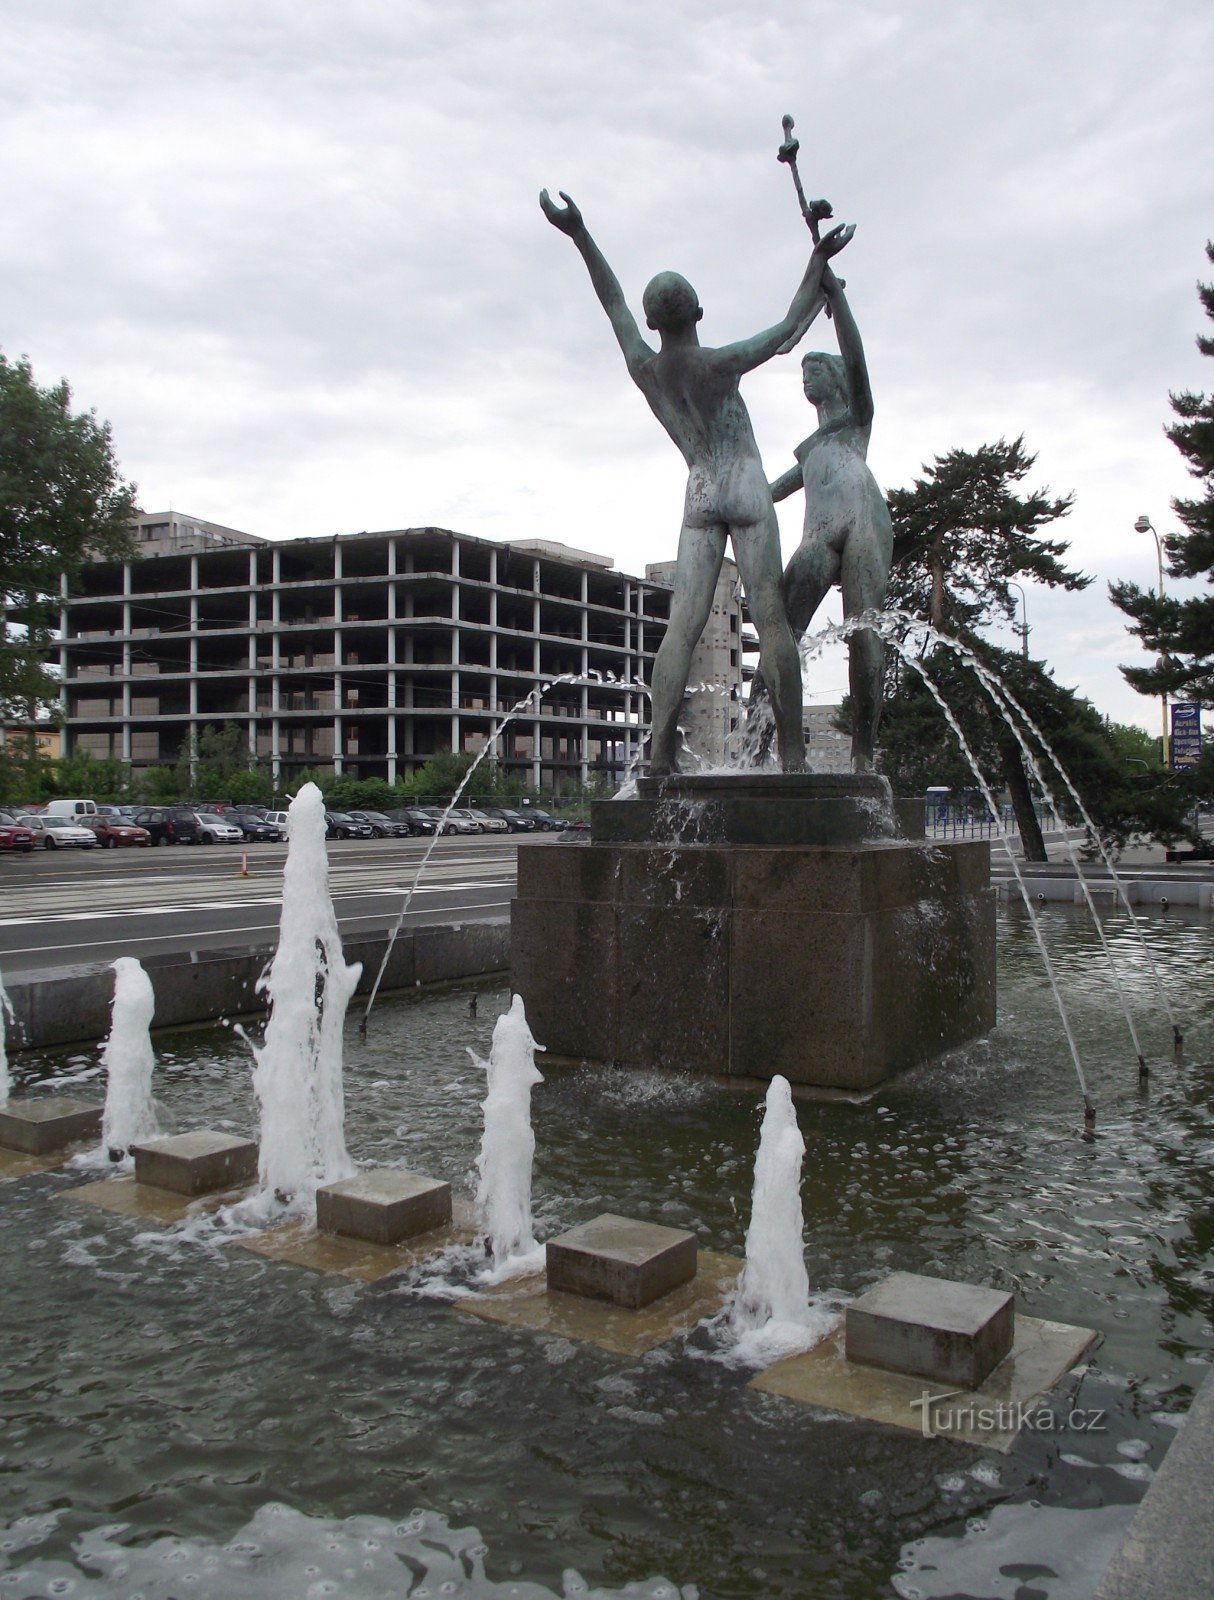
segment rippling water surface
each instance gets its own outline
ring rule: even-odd
[[[983,1553],[984,1532],[1013,1521],[1043,1566],[1042,1595],[1084,1594],[1061,1566],[1093,1567],[1144,1490],[1214,1352],[1211,1246],[1214,1241],[1214,938],[1208,917],[1171,912],[1144,925],[1187,1036],[1186,1061],[1172,1064],[1170,1032],[1136,941],[1117,918],[1106,923],[1154,1070],[1149,1095],[1138,1094],[1134,1056],[1096,940],[1079,913],[1053,907],[1042,913],[1100,1118],[1095,1140],[1084,1140],[1074,1073],[1027,925],[1015,909],[1000,912],[1000,1024],[990,1040],[901,1079],[867,1106],[799,1105],[808,1150],[804,1194],[810,1285],[852,1295],[896,1267],[1015,1289],[1020,1310],[1097,1329],[1102,1340],[1061,1396],[1108,1415],[1101,1432],[1021,1436],[1007,1457],[815,1413],[745,1388],[745,1377],[671,1345],[636,1361],[479,1322],[385,1282],[365,1288],[62,1202],[63,1191],[89,1176],[62,1171],[0,1185],[0,1473],[0,1595],[322,1595],[583,1593],[662,1579],[705,1596],[865,1596],[901,1594],[1016,1594]],[[705,1248],[741,1252],[760,1109],[758,1100],[671,1078],[550,1069],[535,1094],[537,1227],[548,1233],[609,1209],[695,1229]],[[490,991],[469,1019],[467,992],[377,1008],[367,1042],[347,1037],[347,1141],[356,1160],[410,1165],[470,1191],[484,1085],[465,1048],[484,1054],[506,991]],[[254,1130],[248,1047],[220,1030],[160,1041],[157,1091],[179,1126]],[[90,1081],[96,1056],[21,1064],[16,1088]],[[964,1583],[941,1588],[950,1552],[964,1552]]]

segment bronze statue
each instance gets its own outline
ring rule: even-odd
[[[774,505],[739,385],[742,375],[774,356],[807,323],[820,300],[828,261],[851,240],[852,226],[837,227],[816,243],[804,276],[784,319],[765,331],[726,347],[702,347],[696,330],[703,314],[691,284],[674,272],[660,272],[645,289],[643,303],[648,326],[661,336],[656,352],[641,335],[614,274],[588,232],[576,204],[562,191],[563,206],[553,203],[545,189],[539,200],[548,221],[571,238],[587,264],[593,287],[610,320],[630,375],[688,464],[689,471],[670,618],[654,667],[649,772],[663,776],[677,770],[678,716],[686,688],[692,653],[708,618],[728,536],[731,540],[760,642],[760,667],[770,691],[781,765],[787,772],[804,769],[799,658],[783,602],[779,534]]]

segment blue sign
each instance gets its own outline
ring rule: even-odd
[[[1199,704],[1180,702],[1171,704],[1170,766],[1173,771],[1184,771],[1195,767],[1200,763],[1202,752],[1202,731]]]

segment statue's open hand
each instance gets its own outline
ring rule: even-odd
[[[584,225],[580,211],[569,195],[562,191],[559,192],[562,200],[566,202],[563,207],[555,204],[550,198],[548,192],[545,188],[540,194],[540,205],[549,222],[560,231],[571,236]]]
[[[824,235],[815,247],[815,254],[829,258],[838,254],[851,239],[855,231],[855,224],[840,224]]]

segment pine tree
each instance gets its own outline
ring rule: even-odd
[[[1167,695],[1208,705],[1214,704],[1214,593],[1178,598],[1156,595],[1127,582],[1109,585],[1112,601],[1133,620],[1129,629],[1158,660],[1151,667],[1122,667],[1125,678],[1140,693],[1154,696]],[[1179,450],[1202,492],[1191,498],[1174,498],[1171,507],[1188,532],[1170,534],[1163,539],[1171,576],[1186,579],[1202,578],[1214,586],[1214,394],[1184,391],[1168,396],[1176,420],[1164,430]],[[1214,322],[1214,283],[1198,283],[1198,294],[1206,314]],[[1196,342],[1203,356],[1214,356],[1214,337],[1199,335]],[[1214,244],[1207,243],[1206,256],[1214,264]]]

